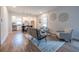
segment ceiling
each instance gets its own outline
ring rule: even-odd
[[[42,14],[43,13],[53,10],[57,7],[53,6],[17,6],[15,7],[9,6],[8,9],[10,12],[23,14],[28,14],[35,15],[39,15],[41,11]]]

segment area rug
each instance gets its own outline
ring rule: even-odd
[[[39,43],[37,39],[32,39],[34,40],[31,40],[34,45],[39,49],[40,49],[41,52],[56,52],[59,48],[63,46],[65,42],[61,41],[51,41],[49,40],[45,41],[44,39],[40,41],[39,47],[38,44]]]

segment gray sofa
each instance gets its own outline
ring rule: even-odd
[[[70,40],[71,42],[72,36],[72,30],[69,32],[60,32],[59,36],[60,34],[60,39],[64,39],[64,40],[69,42]]]

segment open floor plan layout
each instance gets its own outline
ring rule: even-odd
[[[79,52],[79,7],[77,6],[0,6],[0,52]]]

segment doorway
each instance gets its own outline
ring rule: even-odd
[[[23,25],[22,18],[21,17],[13,16],[12,17],[12,30],[15,31],[21,31],[22,29],[22,23]]]
[[[34,29],[35,23],[34,21],[33,21],[31,21],[31,24]]]

